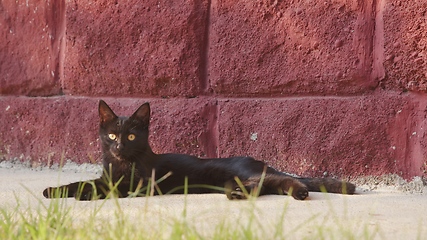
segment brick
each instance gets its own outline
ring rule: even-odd
[[[64,90],[66,94],[75,95],[137,97],[158,96],[168,97],[173,96],[196,96],[202,89],[205,84],[205,69],[203,63],[205,61],[206,23],[208,7],[208,1],[170,1],[166,0],[158,1],[118,1],[114,4],[109,1],[104,0],[94,2],[88,1],[67,3],[67,54],[65,58],[65,77]]]
[[[214,92],[222,95],[233,96],[277,96],[299,94],[324,94],[343,95],[365,92],[376,86],[377,82],[370,79],[370,75],[372,60],[372,39],[374,26],[373,1],[301,1],[297,2],[283,1],[213,1],[212,5],[209,53],[209,78]]]
[[[21,98],[4,97],[0,99],[1,122],[7,123],[0,126],[0,134],[1,138],[0,147],[0,152],[3,157],[7,159],[16,159],[30,161],[34,164],[39,165],[49,165],[69,160],[80,163],[87,162],[96,162],[98,157],[97,124],[95,120],[96,112],[96,101],[89,99],[69,99],[60,97],[54,98]]]
[[[391,94],[377,94],[373,96],[349,97],[318,97],[275,99],[234,99],[219,101],[219,155],[223,157],[234,155],[252,156],[259,160],[263,160],[283,171],[287,171],[309,176],[354,176],[379,175],[389,173],[397,173],[406,177],[410,177],[421,174],[420,170],[409,166],[411,162],[419,162],[426,164],[425,159],[416,154],[423,152],[418,149],[414,149],[406,142],[407,138],[414,130],[415,124],[408,123],[411,115],[417,108],[410,98]],[[415,153],[411,156],[407,155],[408,150]],[[419,137],[424,138],[421,131]]]
[[[392,132],[392,135],[399,145],[403,146],[404,151],[401,151],[397,159],[405,159],[398,162],[401,166],[398,174],[406,177],[410,179],[414,176],[422,176],[427,177],[427,140],[426,136],[427,124],[426,114],[427,104],[427,100],[424,96],[417,94],[409,94],[412,107],[402,114],[407,115],[405,122],[402,117],[395,127],[400,131]]]
[[[118,115],[131,115],[143,102],[150,101],[152,110],[150,133],[150,143],[155,153],[166,153],[171,152],[189,154],[204,157],[252,156],[282,170],[309,176],[360,176],[396,173],[409,179],[415,176],[426,176],[427,150],[425,110],[427,106],[427,99],[413,94],[401,95],[386,93],[377,93],[369,96],[349,97],[310,97],[274,99],[221,99],[207,98],[183,99],[160,99],[108,98],[104,99]],[[97,113],[98,99],[74,97],[41,98],[9,97],[1,97],[0,102],[0,150],[0,160],[29,160],[34,166],[51,164],[69,160],[78,163],[100,163],[100,151],[98,139],[98,118]]]
[[[63,25],[64,1],[19,1],[2,1],[0,8],[0,70],[1,74],[0,79],[0,94],[5,95],[47,96],[60,94],[61,90],[60,76],[62,72],[60,59],[65,29]]]
[[[384,21],[384,67],[387,74],[386,87],[399,90],[408,90],[422,92],[427,92],[427,25],[425,20],[425,16],[427,7],[427,2],[423,1],[385,1],[383,9]]]

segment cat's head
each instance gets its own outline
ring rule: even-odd
[[[102,146],[102,149],[104,157],[109,156],[113,157],[120,161],[135,161],[140,156],[149,148],[148,143],[148,131],[150,116],[150,108],[149,103],[144,103],[129,117],[123,117],[117,116],[103,100],[100,100],[99,105],[99,111],[100,123],[99,134]]]

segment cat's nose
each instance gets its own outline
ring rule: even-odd
[[[122,150],[124,146],[123,145],[122,143],[118,143],[116,147],[117,150]]]

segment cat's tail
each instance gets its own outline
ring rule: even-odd
[[[333,178],[298,178],[298,180],[305,184],[307,186],[308,190],[308,191],[317,192],[339,193],[340,194],[354,194],[357,186],[349,182],[343,181],[338,180]]]

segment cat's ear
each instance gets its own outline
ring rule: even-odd
[[[100,100],[99,105],[99,110],[100,124],[103,125],[108,122],[110,122],[118,118],[117,117],[115,114],[107,104],[102,100]]]
[[[146,126],[150,125],[149,124],[150,118],[150,106],[148,102],[145,103],[139,107],[131,117],[132,118],[145,125]]]

